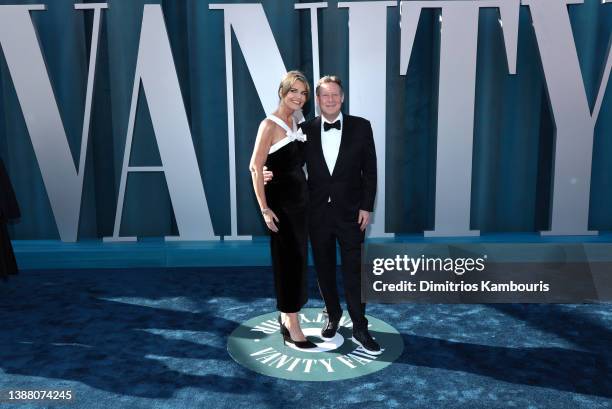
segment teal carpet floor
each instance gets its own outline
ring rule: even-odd
[[[401,332],[405,347],[400,359],[381,371],[359,378],[333,382],[299,382],[266,377],[243,368],[232,360],[226,349],[228,335],[242,322],[275,309],[270,268],[221,268],[42,271],[27,270],[0,285],[0,391],[72,389],[73,404],[0,404],[0,408],[173,408],[437,408],[612,408],[612,305],[423,305],[405,304],[368,306],[368,314],[387,322]],[[322,307],[312,270],[309,307]]]

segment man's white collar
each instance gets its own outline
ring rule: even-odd
[[[335,122],[339,120],[340,120],[342,124],[343,120],[343,116],[341,111],[336,118],[332,121],[328,121],[324,116],[321,116],[323,122],[330,123],[330,124]]]

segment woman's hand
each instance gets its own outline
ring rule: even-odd
[[[263,209],[262,212],[263,217],[266,224],[269,229],[274,232],[278,232],[278,228],[275,223],[279,222],[278,218],[275,214],[271,209]]]

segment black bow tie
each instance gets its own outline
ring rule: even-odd
[[[325,132],[333,128],[338,129],[336,130],[341,130],[341,124],[340,120],[338,120],[333,123],[324,122],[323,124],[324,130]]]

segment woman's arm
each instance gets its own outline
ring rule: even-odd
[[[278,222],[278,219],[272,210],[268,208],[264,187],[263,168],[271,145],[273,140],[273,133],[275,126],[271,121],[265,120],[260,123],[257,135],[249,167],[251,173],[254,191],[265,221],[269,229],[275,232],[279,231],[274,221]]]

